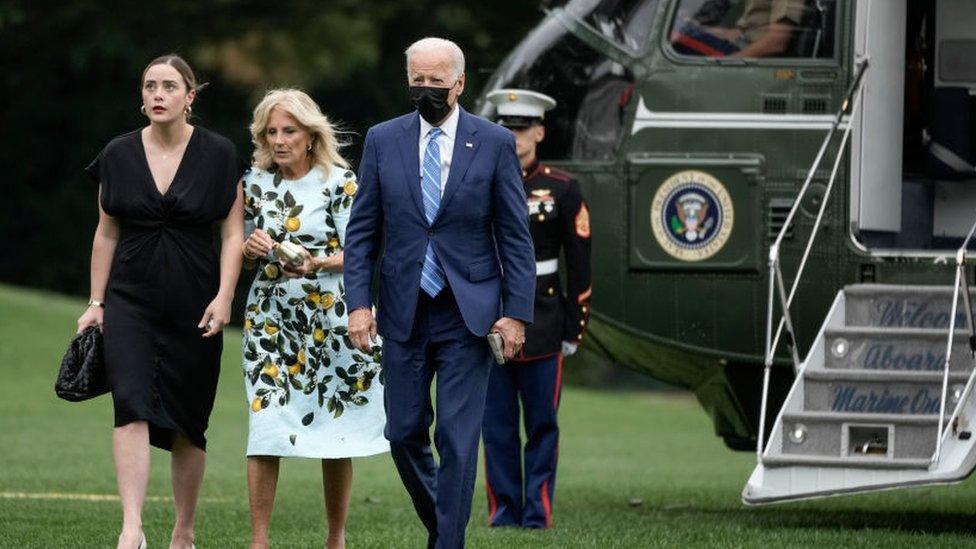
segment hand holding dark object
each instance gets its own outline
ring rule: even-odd
[[[364,353],[371,353],[373,344],[377,339],[377,325],[370,309],[366,308],[360,308],[349,313],[348,324],[350,338],[354,347]]]
[[[504,341],[500,333],[496,331],[493,331],[488,334],[487,339],[495,362],[500,365],[505,363],[506,361],[504,354]]]
[[[519,352],[524,344],[525,338],[525,326],[523,322],[512,318],[504,317],[495,322],[490,331],[497,332],[502,336],[504,343],[504,358],[509,361]]]
[[[90,399],[105,393],[109,390],[103,359],[102,333],[99,325],[92,324],[86,327],[73,338],[62,360],[61,365],[55,385],[56,394],[62,399],[74,402]]]
[[[102,329],[104,314],[104,308],[97,305],[90,305],[77,321],[77,329],[76,334],[80,334],[87,328],[91,326],[95,326],[100,330]]]

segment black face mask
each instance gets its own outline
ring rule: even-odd
[[[452,111],[452,106],[448,104],[448,99],[449,93],[452,88],[448,88],[424,86],[410,86],[409,89],[410,98],[423,118],[433,126],[439,123]]]

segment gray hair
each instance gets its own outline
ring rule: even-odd
[[[447,51],[451,54],[454,73],[454,78],[459,78],[464,73],[465,67],[465,61],[463,52],[459,46],[452,41],[446,39],[435,37],[426,37],[416,41],[408,47],[405,51],[408,74],[409,78],[409,69],[411,56],[416,52]]]

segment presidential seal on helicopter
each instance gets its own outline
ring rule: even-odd
[[[683,261],[700,261],[715,255],[725,245],[734,228],[734,207],[731,197],[719,180],[705,172],[697,170],[685,170],[668,177],[656,192],[650,205],[651,227],[656,241],[670,256]]]

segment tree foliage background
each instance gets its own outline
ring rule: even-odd
[[[563,4],[562,0],[494,0],[487,2],[452,0],[170,0],[160,3],[86,0],[0,0],[0,137],[0,235],[5,246],[0,261],[0,282],[36,287],[88,297],[91,242],[97,221],[97,188],[82,171],[111,138],[147,124],[140,112],[140,77],[147,63],[159,55],[175,52],[187,58],[201,82],[210,82],[194,104],[194,122],[231,138],[245,159],[252,151],[248,129],[254,107],[268,89],[288,86],[306,89],[330,117],[348,131],[344,156],[357,168],[363,138],[370,125],[412,110],[408,99],[403,50],[416,39],[432,35],[453,39],[465,50],[467,85],[460,103],[469,109],[495,68],[544,16],[539,6]],[[647,379],[591,357],[585,369],[573,369],[566,382],[621,387],[649,386]],[[243,272],[238,286],[234,320],[239,319],[252,274]]]
[[[3,128],[0,230],[5,242],[0,281],[83,295],[88,294],[88,265],[93,231],[97,221],[96,189],[82,170],[111,138],[144,125],[138,81],[147,62],[159,55],[174,52],[185,56],[201,81],[210,82],[194,104],[195,122],[229,137],[246,159],[252,151],[247,129],[253,107],[268,88],[287,86],[304,88],[348,133],[344,155],[357,166],[362,138],[370,125],[412,109],[407,97],[403,50],[415,39],[432,34],[456,40],[466,53],[468,82],[461,104],[469,107],[492,71],[516,43],[543,17],[534,1],[495,0],[491,2],[376,0],[283,1],[251,0],[170,0],[162,3],[130,2],[0,0],[0,118]]]

